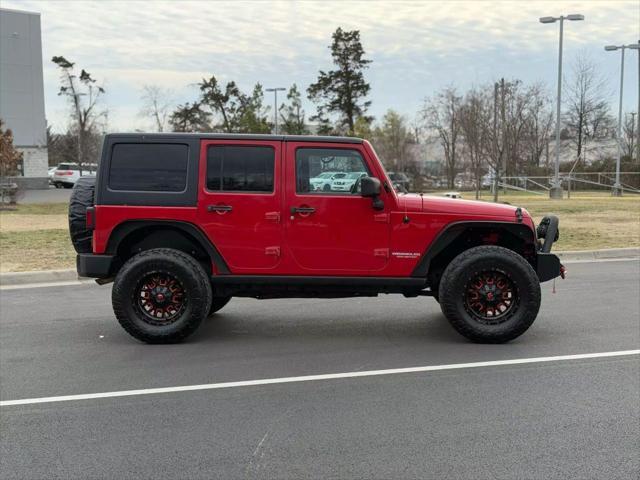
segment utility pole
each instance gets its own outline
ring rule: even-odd
[[[497,107],[498,85],[497,81],[494,85],[494,113],[493,120],[494,142],[493,148],[494,150],[494,202],[498,202],[498,172],[499,168],[498,149],[497,124]]]
[[[635,137],[634,138],[635,132],[635,118],[636,112],[632,112],[630,113],[631,117],[631,122],[630,143],[630,147],[629,151],[630,155],[630,160],[633,160],[633,158],[635,147],[634,143]]]

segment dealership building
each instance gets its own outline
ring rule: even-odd
[[[15,147],[23,153],[23,161],[20,167],[20,176],[14,180],[23,188],[47,188],[47,177],[48,161],[44,99],[42,50],[40,14],[1,8],[0,13],[0,117],[5,122],[5,127],[13,131]]]

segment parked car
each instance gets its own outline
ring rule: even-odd
[[[80,177],[83,176],[95,177],[97,166],[94,164],[83,165],[82,174],[81,174],[79,165],[75,163],[60,163],[53,172],[52,177],[50,182],[57,188],[72,188]]]
[[[350,192],[352,188],[360,178],[367,176],[365,172],[351,172],[345,174],[345,175],[332,181],[331,188],[332,191],[343,192]]]
[[[48,183],[51,185],[53,185],[53,179],[54,173],[58,166],[48,167]]]
[[[345,177],[347,173],[337,172],[324,172],[314,177],[309,179],[309,183],[311,187],[311,190],[330,191],[334,180]]]
[[[114,313],[123,328],[134,337],[148,343],[175,343],[193,334],[205,318],[224,307],[233,297],[272,298],[305,298],[372,297],[386,292],[408,297],[429,296],[439,302],[444,315],[458,332],[475,342],[502,343],[522,335],[535,320],[541,303],[540,283],[565,274],[558,257],[549,251],[558,237],[558,218],[546,216],[537,228],[527,210],[509,205],[396,192],[369,142],[355,138],[172,133],[168,134],[106,134],[98,178],[79,177],[70,198],[69,217],[71,239],[76,250],[78,275],[98,279],[99,285],[114,282],[111,296]],[[357,164],[367,175],[359,179],[359,188],[344,196],[309,188],[309,173],[327,167],[348,174]],[[402,311],[394,312],[399,322]]]

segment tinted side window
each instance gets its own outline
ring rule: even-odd
[[[181,144],[147,144],[121,143],[113,146],[110,167],[108,185],[111,190],[134,191],[159,191],[180,192],[185,190],[187,173],[188,157],[188,146]]]
[[[356,150],[345,149],[299,148],[296,152],[296,192],[310,194],[359,194],[360,178],[369,175],[369,171],[360,153]]]
[[[274,182],[275,149],[270,147],[248,146],[209,146],[207,153],[207,190],[215,191],[273,192]]]

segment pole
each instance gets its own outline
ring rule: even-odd
[[[558,68],[557,95],[556,130],[556,143],[555,154],[554,177],[553,183],[550,192],[550,198],[558,199],[562,199],[562,188],[559,176],[560,152],[560,140],[561,118],[561,98],[562,76],[562,64],[563,42],[563,28],[564,16],[560,17],[559,47]]]
[[[618,119],[617,140],[617,150],[616,169],[615,182],[612,191],[612,196],[622,196],[622,191],[620,181],[620,167],[622,143],[622,116],[623,94],[624,68],[624,58],[625,48],[624,44],[621,48],[621,59],[620,82],[620,91]]]
[[[634,134],[635,136],[635,118],[636,112],[631,112],[631,122],[630,143],[630,148],[629,152],[630,154],[630,160],[633,160],[633,158],[635,147],[634,143],[635,139]]]
[[[275,135],[279,134],[278,133],[278,120],[277,101],[277,94],[278,88],[274,89],[274,115]]]
[[[638,109],[637,107],[638,121],[637,133],[636,146],[637,152],[636,161],[640,163],[640,48],[637,50],[638,56]],[[640,47],[640,39],[637,41]]]
[[[498,202],[498,169],[499,165],[498,150],[497,125],[497,105],[498,85],[497,81],[494,85],[494,116],[493,120],[494,142],[494,160],[495,164],[494,173],[494,180],[493,184],[494,190],[494,202]]]

